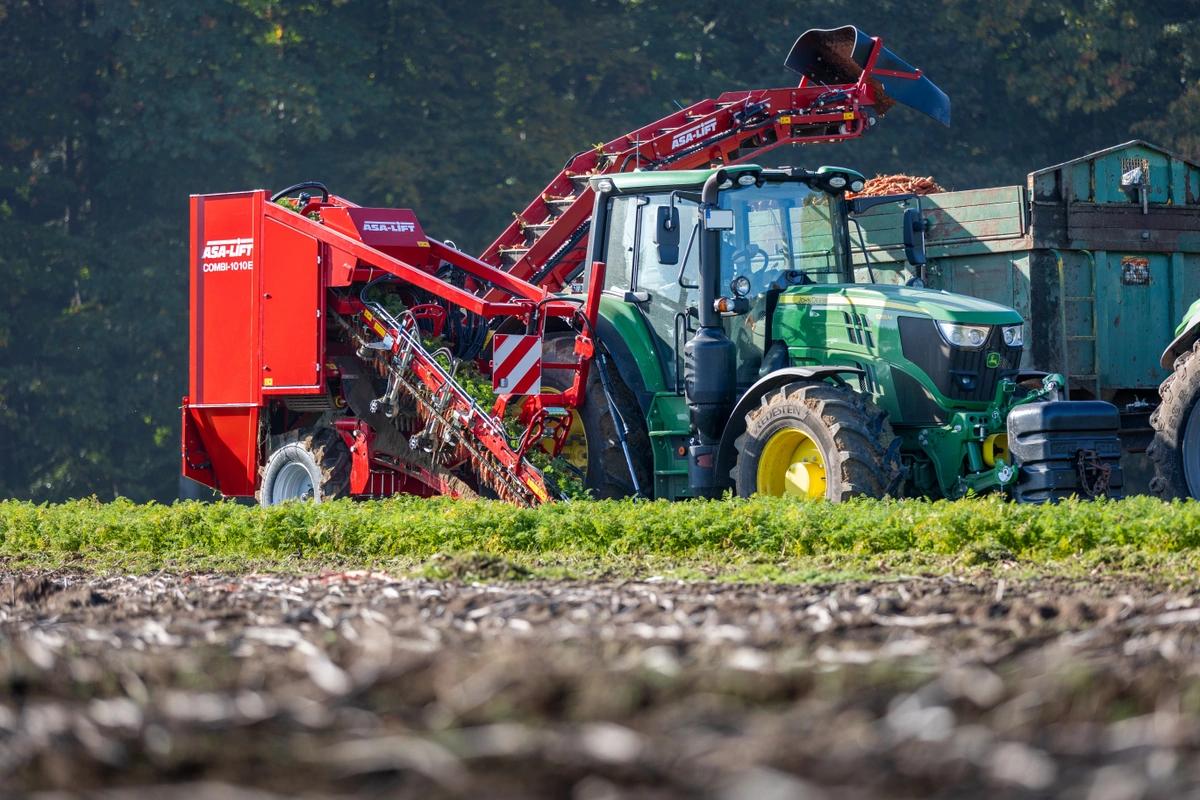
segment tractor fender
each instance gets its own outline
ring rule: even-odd
[[[1180,331],[1164,351],[1160,359],[1160,365],[1168,371],[1172,370],[1176,359],[1181,355],[1191,350],[1195,343],[1200,337],[1200,315],[1195,314],[1196,308],[1195,304],[1178,331]]]
[[[718,447],[716,468],[718,476],[726,476],[733,467],[736,456],[735,442],[746,430],[745,415],[761,402],[762,397],[769,392],[795,381],[822,381],[831,378],[843,383],[841,375],[865,375],[863,368],[851,366],[821,365],[802,367],[786,367],[767,374],[751,385],[735,404],[724,430]]]
[[[597,324],[597,332],[600,343],[610,356],[609,362],[614,366],[622,382],[633,392],[644,415],[648,415],[654,392],[648,385],[647,377],[643,373],[641,363],[646,359],[638,360],[634,355],[629,341],[606,316],[600,315]],[[634,342],[633,344],[644,350],[650,343],[647,336],[645,342]]]
[[[655,393],[667,391],[658,352],[642,312],[632,304],[605,291],[600,298],[596,335],[608,354],[621,380],[635,395],[643,414],[648,414]]]

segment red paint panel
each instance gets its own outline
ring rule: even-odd
[[[255,494],[258,479],[257,450],[258,406],[237,408],[188,408],[192,429],[203,443],[212,470],[207,474],[200,470],[185,474],[213,487],[226,496],[249,496]]]
[[[340,248],[330,245],[328,249],[328,269],[326,273],[326,279],[329,286],[347,286],[353,282],[354,274],[357,264],[357,259],[351,254]]]
[[[261,367],[261,386],[264,393],[297,393],[297,389],[319,390],[321,386],[320,352],[321,336],[321,275],[318,262],[318,244],[316,239],[272,219],[266,219],[263,230],[263,259],[261,263],[262,362]]]
[[[188,396],[195,405],[242,403],[257,403],[259,399],[254,335],[255,265],[259,257],[257,243],[261,214],[262,192],[191,197],[192,217],[190,270],[191,306],[191,352]]]

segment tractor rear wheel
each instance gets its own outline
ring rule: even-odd
[[[609,407],[598,371],[600,365],[594,360],[590,367],[582,406],[573,410],[572,426],[562,456],[583,474],[584,484],[596,499],[628,497],[636,494],[628,463],[617,434],[617,426]],[[627,439],[634,470],[643,494],[648,497],[653,494],[651,455],[651,446],[644,417],[634,394],[610,366],[609,373],[614,403],[628,430]],[[567,363],[575,360],[573,336],[560,336],[544,341],[543,360],[552,363]],[[546,370],[543,374],[543,392],[564,391],[570,387],[575,372],[567,370]]]
[[[1154,466],[1155,475],[1150,484],[1151,492],[1165,499],[1200,497],[1200,393],[1200,341],[1193,348],[1179,356],[1174,363],[1172,372],[1159,387],[1161,402],[1151,415],[1150,421],[1154,431],[1154,438],[1146,451]]]
[[[899,447],[885,413],[867,398],[849,388],[825,383],[795,382],[765,394],[759,406],[746,414],[746,432],[736,440],[737,460],[731,474],[739,497],[757,494],[839,502],[857,496],[876,497],[899,496],[902,480]]]
[[[328,428],[316,428],[290,432],[279,438],[261,471],[261,480],[257,498],[261,506],[266,507],[294,500],[307,500],[321,502],[348,495],[350,471],[350,452],[337,432]]]

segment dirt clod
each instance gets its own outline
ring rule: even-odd
[[[104,791],[120,798],[207,796],[570,797],[1180,797],[1200,789],[1200,595],[1130,580],[958,580],[946,577],[817,586],[739,585],[659,581],[468,583],[475,575],[506,575],[505,563],[470,558],[442,565],[461,576],[454,581],[400,580],[382,574],[90,576],[68,572],[14,574],[0,581],[0,786],[25,794]]]

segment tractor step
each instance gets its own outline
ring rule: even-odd
[[[530,247],[540,239],[543,234],[553,226],[553,221],[533,224],[527,224],[521,229],[525,236],[525,244]]]
[[[568,175],[569,180],[574,184],[576,193],[588,186],[590,179],[603,173],[581,173]]]
[[[499,252],[502,262],[506,266],[511,266],[521,260],[529,251],[530,247],[512,247],[510,248],[500,248]]]
[[[544,201],[553,216],[559,216],[567,210],[573,205],[577,198],[576,196],[569,196],[563,197],[546,197]]]

